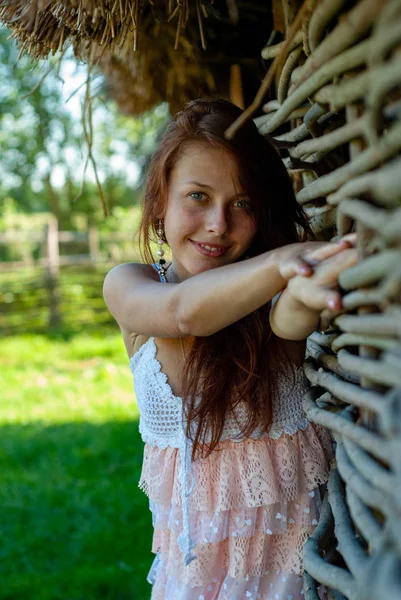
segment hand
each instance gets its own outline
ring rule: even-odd
[[[279,259],[279,270],[280,274],[284,279],[289,280],[297,276],[309,277],[313,274],[315,266],[328,259],[341,253],[346,249],[351,247],[355,244],[356,238],[356,234],[349,234],[334,242],[308,242],[288,245],[278,249]]]
[[[332,311],[337,312],[342,309],[341,296],[338,290],[338,277],[341,272],[357,263],[358,258],[356,249],[347,247],[332,255],[324,260],[314,268],[313,274],[308,277],[297,275],[290,280],[287,286],[287,290],[291,297],[297,300],[306,307],[319,312],[326,308]]]

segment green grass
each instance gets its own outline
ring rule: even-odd
[[[143,446],[138,430],[138,416],[127,359],[120,336],[115,328],[71,335],[60,333],[51,337],[32,335],[1,339],[0,347],[0,600],[147,600],[150,596],[150,586],[145,581],[152,560],[151,548],[151,519],[147,499],[137,486],[141,469]]]

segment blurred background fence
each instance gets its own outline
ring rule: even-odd
[[[0,334],[12,334],[28,332],[44,332],[50,329],[64,327],[75,329],[85,324],[93,326],[112,323],[113,320],[104,303],[102,295],[102,285],[105,274],[115,265],[121,262],[139,260],[138,248],[134,240],[134,234],[127,232],[100,232],[94,225],[85,231],[59,231],[56,217],[50,217],[41,231],[7,231],[0,233],[0,244],[14,249],[13,254],[20,254],[23,260],[0,262]]]

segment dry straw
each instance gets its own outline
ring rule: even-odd
[[[139,114],[165,99],[170,103],[172,111],[178,110],[188,98],[214,91],[215,87],[211,69],[205,66],[201,54],[201,47],[206,48],[204,19],[207,14],[201,0],[194,0],[189,6],[189,0],[151,0],[147,3],[136,0],[29,0],[3,0],[0,9],[0,19],[12,32],[12,36],[18,40],[22,53],[27,52],[35,59],[43,59],[72,45],[77,58],[82,59],[90,65],[98,65],[105,74],[107,89],[124,113],[132,115]]]

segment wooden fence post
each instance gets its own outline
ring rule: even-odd
[[[95,262],[99,259],[100,251],[99,236],[99,232],[97,228],[90,226],[88,232],[89,253],[91,262]]]
[[[48,290],[49,314],[49,319],[48,323],[49,329],[53,329],[61,324],[61,316],[59,308],[60,295],[59,290],[60,261],[59,254],[58,222],[56,217],[51,217],[45,228],[45,233],[46,239],[45,243],[47,256],[47,268],[45,272],[45,284]]]

